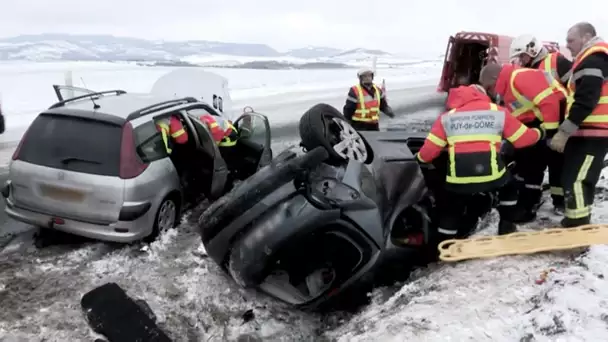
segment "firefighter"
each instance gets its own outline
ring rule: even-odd
[[[589,223],[596,185],[603,167],[604,158],[608,150],[608,44],[597,36],[595,28],[590,23],[579,23],[570,28],[567,34],[567,47],[575,57],[573,67],[573,73],[568,83],[568,107],[565,120],[559,127],[558,131],[550,142],[550,148],[564,154],[565,163],[562,176],[562,181],[564,188],[566,208],[562,226],[567,227],[577,226]]]
[[[528,127],[535,128],[542,127],[551,137],[559,126],[560,102],[565,98],[566,90],[562,85],[548,73],[537,69],[521,68],[511,64],[500,65],[496,64],[488,64],[481,70],[480,81],[489,94],[500,97],[507,107],[511,110],[511,114]],[[544,141],[539,144],[515,152],[513,157],[515,161],[515,176],[520,183],[520,189],[516,214],[513,222],[518,223],[530,222],[535,219],[542,195],[542,185],[545,170],[549,161],[546,142]],[[559,196],[553,206],[560,207]]]
[[[346,118],[356,130],[370,130],[375,131],[379,130],[379,113],[382,112],[393,119],[394,115],[392,108],[388,105],[385,94],[382,89],[373,83],[374,71],[369,68],[364,68],[358,71],[357,75],[359,79],[359,83],[351,88],[348,93],[345,105],[343,109],[343,113]]]
[[[510,47],[510,57],[513,62],[524,67],[542,70],[550,73],[554,78],[559,80],[561,84],[565,86],[570,78],[572,66],[572,62],[559,52],[549,53],[546,47],[541,43],[533,35],[521,35],[513,40]],[[554,206],[559,212],[563,212],[564,208],[564,204],[563,189],[561,183],[561,172],[564,162],[563,155],[548,148],[546,150],[548,161],[550,190]],[[565,96],[560,105],[560,123],[563,122],[566,109],[566,100]],[[556,131],[549,131],[548,138],[551,138]]]
[[[184,144],[188,142],[188,136],[179,118],[175,115],[171,115],[170,117],[156,120],[156,124],[157,130],[161,132],[162,137],[167,154],[171,155],[173,143]]]
[[[239,133],[231,121],[221,116],[212,115],[207,113],[199,116],[199,120],[207,126],[215,142],[219,148],[221,154],[230,172],[232,180],[239,178],[239,157],[233,148],[236,145],[239,138]]]
[[[541,43],[532,35],[527,34],[516,37],[512,42],[509,51],[511,61],[523,67],[543,70],[550,73],[555,79],[559,80],[562,85],[566,85],[571,74],[572,62],[559,52],[554,52],[550,53],[545,46]]]
[[[205,124],[208,128],[213,138],[217,145],[221,148],[229,148],[235,145],[238,139],[238,131],[234,126],[231,121],[223,117],[210,114],[203,114],[199,116],[199,120]]]
[[[514,232],[516,228],[512,220],[517,199],[517,189],[500,154],[503,138],[507,140],[516,148],[531,146],[544,138],[544,131],[540,128],[528,128],[514,117],[504,108],[492,103],[485,90],[478,84],[450,89],[448,97],[448,104],[451,110],[441,115],[434,123],[422,147],[417,154],[417,158],[423,167],[437,158],[444,151],[448,152],[444,194],[438,204],[440,215],[437,240],[439,241],[467,234],[461,230],[472,231],[475,227],[466,227],[463,221],[464,213],[474,194],[499,190],[500,203],[498,208],[500,216],[498,233],[502,235]]]

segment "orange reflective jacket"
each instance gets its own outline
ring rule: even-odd
[[[203,114],[198,118],[207,125],[216,143],[220,146],[228,147],[235,145],[238,138],[238,133],[231,121],[227,119],[220,116],[216,116],[209,114]]]
[[[373,123],[377,123],[379,119],[379,115],[381,98],[381,93],[379,89],[376,85],[373,85],[373,94],[370,94],[367,89],[358,84],[352,87],[352,88],[358,101],[356,109],[352,119],[354,121]]]
[[[599,129],[603,130],[608,129],[608,80],[604,78],[604,81],[599,101],[589,116],[584,119],[580,126],[581,129]],[[585,70],[576,71],[576,69],[584,59],[593,53],[602,52],[608,55],[608,43],[602,42],[594,45],[581,52],[575,60],[572,69],[574,73],[571,77],[567,85],[568,91],[568,104],[566,114],[567,119],[574,100],[576,78],[585,76]],[[587,132],[580,131],[582,132],[575,132],[575,135],[590,135],[591,131]],[[607,136],[608,134],[602,131],[598,136]]]
[[[161,132],[164,143],[168,154],[172,152],[171,146],[172,142],[179,144],[184,144],[188,142],[188,135],[179,119],[176,115],[172,115],[168,118],[157,120],[156,123],[157,129]]]

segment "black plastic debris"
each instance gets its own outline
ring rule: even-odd
[[[166,333],[161,330],[155,323],[155,316],[145,301],[141,300],[135,300],[128,296],[122,288],[115,283],[107,283],[92,290],[84,295],[81,300],[81,306],[92,329],[97,333],[105,336],[109,342],[172,342]]]

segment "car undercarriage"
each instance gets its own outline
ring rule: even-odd
[[[214,203],[200,216],[199,225],[202,240],[210,257],[243,288],[255,288],[289,304],[305,309],[322,310],[335,308],[352,301],[355,291],[362,297],[371,287],[404,279],[413,265],[424,265],[436,257],[437,252],[432,231],[436,230],[437,214],[434,202],[433,187],[427,187],[428,182],[440,181],[441,171],[421,169],[414,156],[426,136],[398,131],[368,132],[359,133],[353,130],[336,109],[320,103],[304,114],[300,122],[301,152],[296,150],[286,151],[261,170],[235,187],[231,192]],[[491,209],[492,197],[480,193],[475,221]]]

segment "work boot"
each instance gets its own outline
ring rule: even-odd
[[[498,231],[498,235],[504,235],[513,233],[517,231],[516,225],[513,223],[514,222],[501,220],[499,223]]]
[[[573,219],[566,217],[561,220],[561,226],[564,228],[572,228],[584,225],[590,224],[590,217],[581,218]]]
[[[525,209],[520,207],[516,209],[516,212],[512,221],[514,223],[520,224],[527,223],[531,222],[535,220],[537,215],[536,211],[531,209]]]

